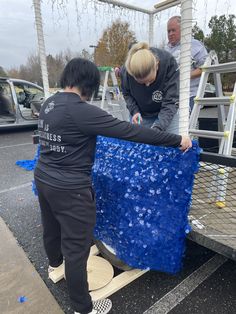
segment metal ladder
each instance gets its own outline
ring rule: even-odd
[[[99,68],[103,83],[102,97],[101,102],[99,105],[100,108],[105,110],[111,114],[115,117],[121,120],[129,121],[129,113],[127,108],[123,97],[119,87],[115,72],[113,67],[106,66],[104,67],[98,67],[98,70]],[[110,87],[112,87],[113,95],[115,97],[112,97],[108,88],[108,83],[109,78],[110,78],[112,82],[112,86],[109,86]],[[94,100],[92,96],[90,103],[93,103]]]
[[[109,75],[110,75],[114,89],[116,92],[116,96],[118,101],[121,95],[119,87],[115,73],[114,68],[110,67],[104,67],[106,68],[104,81],[102,97],[101,106],[102,109],[104,109],[106,99],[108,103],[108,105],[110,105],[112,104],[111,97],[108,91],[107,91]]]
[[[190,117],[189,132],[191,136],[195,136],[208,138],[219,139],[219,149],[218,153],[227,156],[232,156],[236,117],[236,82],[234,85],[234,89],[231,96],[223,96],[222,84],[220,74],[236,72],[236,62],[232,62],[221,64],[219,64],[217,56],[215,52],[211,51],[205,63],[202,68],[202,73],[197,94],[194,102],[194,106]],[[227,183],[230,171],[230,167],[223,168],[219,165],[215,165],[214,170],[211,166],[208,171],[212,171],[212,179],[211,186],[209,190],[209,199],[213,199],[217,208],[224,208],[226,205],[227,187]],[[210,106],[217,106],[218,122],[218,130],[216,131],[203,130],[197,129],[197,125],[201,107],[205,105]],[[204,98],[205,89],[208,79],[210,73],[212,73],[216,90],[216,97]]]
[[[221,79],[220,74],[225,73],[229,73],[236,72],[236,62],[231,62],[227,63],[219,64],[217,56],[214,51],[211,51],[205,63],[202,68],[202,74],[200,80],[199,86],[196,97],[194,101],[194,106],[190,117],[189,130],[189,134],[193,136],[218,139],[219,141],[219,154],[231,156],[232,152],[232,148],[235,128],[236,116],[236,83],[235,83],[233,92],[231,96],[225,96],[223,95]],[[201,107],[205,105],[210,106],[217,106],[218,120],[218,131],[201,130],[197,129],[197,125]],[[207,81],[210,73],[214,74],[213,75],[214,83],[216,90],[216,97],[204,98],[204,95]]]

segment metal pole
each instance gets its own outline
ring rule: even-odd
[[[146,9],[133,5],[129,4],[116,0],[99,0],[97,1],[101,2],[114,5],[115,6],[126,8],[128,9],[137,11],[148,14],[153,14],[169,8],[177,5],[182,1],[180,0],[166,0],[162,1],[154,6],[155,8],[154,10],[150,10]]]
[[[154,32],[154,14],[149,14],[149,46],[153,46]]]
[[[40,0],[33,0],[33,3],[35,15],[35,20],[37,32],[38,43],[38,47],[40,60],[42,76],[43,85],[45,97],[46,98],[50,96],[49,87],[48,75],[46,59],[45,45],[44,41],[43,28],[42,21],[41,8],[41,4]]]
[[[97,0],[104,3],[111,4],[115,6],[126,8],[132,10],[137,11],[148,14],[152,13],[152,11],[150,10],[144,9],[140,7],[132,5],[122,2],[114,0]]]
[[[144,9],[140,7],[132,5],[116,0],[96,0],[107,4],[111,4],[114,6],[116,6],[136,11],[144,13],[149,15],[149,45],[153,47],[154,31],[154,14],[155,14],[171,7],[178,5],[181,1],[182,0],[165,0],[160,3],[155,5],[154,8],[156,9],[150,10]]]
[[[166,1],[161,1],[161,2],[155,5],[154,6],[155,10],[152,11],[152,13],[157,13],[163,10],[165,10],[177,5],[181,3],[181,1],[179,0],[164,0]]]
[[[94,49],[93,56],[93,60],[95,64],[96,61],[95,55],[96,49],[97,48],[99,47],[96,45],[89,45],[89,47]]]
[[[184,135],[188,134],[189,118],[189,107],[190,85],[190,81],[191,59],[191,49],[192,27],[192,0],[182,0],[181,3],[181,42],[180,65],[180,94],[179,101],[180,105],[179,114],[179,126],[180,134]]]

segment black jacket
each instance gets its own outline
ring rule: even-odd
[[[179,90],[179,70],[175,58],[169,53],[164,50],[154,48],[150,48],[154,55],[158,56],[159,62],[156,80],[149,86],[143,84],[139,84],[132,76],[128,74],[124,65],[121,70],[121,87],[126,104],[131,116],[139,112],[144,117],[151,117],[158,116],[159,120],[155,124],[162,130],[166,130],[178,108]]]

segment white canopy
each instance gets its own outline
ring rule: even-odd
[[[191,44],[192,22],[192,0],[161,0],[163,1],[148,0],[144,1],[134,0],[119,1],[115,0],[92,0],[98,3],[103,3],[138,11],[149,15],[149,44],[153,45],[153,33],[154,29],[153,16],[157,13],[161,11],[180,4],[181,8],[181,46],[180,69],[180,134],[188,134],[189,102],[190,77],[191,57]],[[42,23],[41,8],[41,4],[40,0],[33,0],[33,2],[35,13],[35,19],[37,31],[39,53],[40,57],[43,82],[43,84],[46,97],[49,95],[48,72],[47,74],[46,57]]]

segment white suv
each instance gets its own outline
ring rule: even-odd
[[[43,88],[37,85],[30,82],[24,80],[8,78],[0,77],[0,128],[8,128],[28,126],[36,126],[39,112],[42,104],[44,100],[44,95]]]

